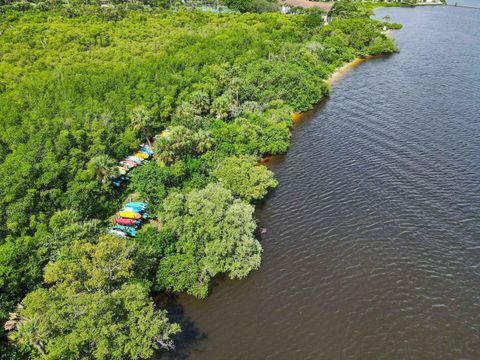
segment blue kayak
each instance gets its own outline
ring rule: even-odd
[[[130,202],[125,205],[126,206],[135,206],[133,207],[137,206],[146,207],[147,205],[146,203],[142,202]]]
[[[145,212],[146,208],[145,207],[133,206],[124,206],[124,208],[120,211],[126,211],[138,213],[142,213]]]
[[[135,156],[129,156],[125,158],[127,159],[126,160],[132,161],[138,164],[139,165],[141,165],[143,161],[144,160],[140,158]]]
[[[143,152],[150,156],[154,155],[153,154],[153,151],[144,147],[140,147],[139,150],[141,152]]]

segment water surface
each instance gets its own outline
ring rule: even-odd
[[[425,7],[412,9],[378,9],[377,16],[391,15],[392,20],[404,24],[403,30],[393,33],[402,52],[392,56],[374,59],[362,64],[333,85],[331,97],[295,127],[291,148],[287,155],[275,159],[269,164],[281,185],[256,212],[261,227],[266,229],[261,241],[265,251],[261,269],[242,281],[219,280],[205,302],[182,295],[177,308],[186,330],[173,357],[204,360],[246,359],[480,359],[480,38],[480,11],[449,7]]]

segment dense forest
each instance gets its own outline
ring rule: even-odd
[[[306,111],[330,92],[325,81],[337,67],[357,57],[395,52],[397,48],[381,29],[393,25],[370,19],[371,11],[362,5],[337,5],[327,26],[317,12],[289,15],[277,13],[214,13],[182,8],[167,10],[154,7],[124,10],[94,6],[42,7],[16,3],[0,7],[0,195],[0,318],[6,329],[1,335],[0,357],[7,359],[34,357],[95,359],[150,358],[156,349],[171,349],[180,326],[169,322],[167,312],[157,307],[150,296],[157,292],[184,292],[204,299],[208,294],[210,281],[218,274],[241,279],[260,266],[262,248],[255,234],[254,205],[278,184],[271,172],[257,161],[263,156],[285,153],[289,145],[292,113]],[[112,216],[127,198],[148,202],[152,219],[139,230],[135,238],[119,238],[104,234]],[[131,172],[127,185],[121,188],[112,187],[108,177],[116,174],[114,164],[144,141],[153,141],[155,159]],[[168,136],[154,136],[168,128]]]

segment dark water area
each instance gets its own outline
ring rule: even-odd
[[[177,305],[177,319],[183,321],[186,329],[172,358],[220,360],[229,359],[480,359],[480,12],[455,7],[378,8],[377,17],[390,15],[393,21],[403,23],[404,29],[393,33],[402,52],[391,56],[369,60],[351,71],[333,85],[331,97],[296,126],[289,153],[268,163],[281,184],[257,210],[260,227],[265,229],[261,239],[264,255],[261,269],[242,281],[218,280],[207,301],[181,295]]]

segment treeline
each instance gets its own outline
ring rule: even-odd
[[[64,15],[71,17],[88,14],[91,14],[104,17],[110,20],[118,20],[126,16],[128,11],[135,10],[139,10],[168,9],[175,10],[182,7],[195,8],[206,10],[225,12],[232,12],[230,11],[261,13],[266,12],[277,12],[280,6],[278,2],[274,0],[140,0],[72,0],[5,0],[0,0],[0,5],[4,10],[9,9],[19,11],[27,11],[33,9],[43,11],[56,10],[61,9]]]
[[[290,15],[272,14],[215,14],[184,10],[174,12],[131,10],[118,19],[78,12],[73,16],[61,9],[47,11],[3,9],[0,15],[0,179],[0,317],[14,346],[0,349],[3,358],[46,356],[50,358],[91,358],[106,359],[150,357],[156,348],[172,348],[171,336],[179,331],[178,325],[169,323],[165,311],[156,308],[150,296],[153,291],[185,292],[198,297],[207,297],[210,280],[222,272],[232,278],[242,278],[260,266],[262,248],[255,236],[254,204],[278,184],[270,171],[256,162],[261,156],[284,153],[288,149],[292,112],[308,110],[330,91],[324,80],[339,66],[357,57],[396,51],[395,45],[380,30],[386,25],[362,15],[351,19],[343,14],[325,27],[319,14]],[[105,224],[128,194],[148,202],[153,220],[139,230],[136,239],[123,240],[104,235]],[[109,185],[109,177],[115,174],[114,161],[133,151],[144,138],[152,139],[168,127],[168,133],[155,141],[155,160],[133,171],[127,188],[118,190]]]

